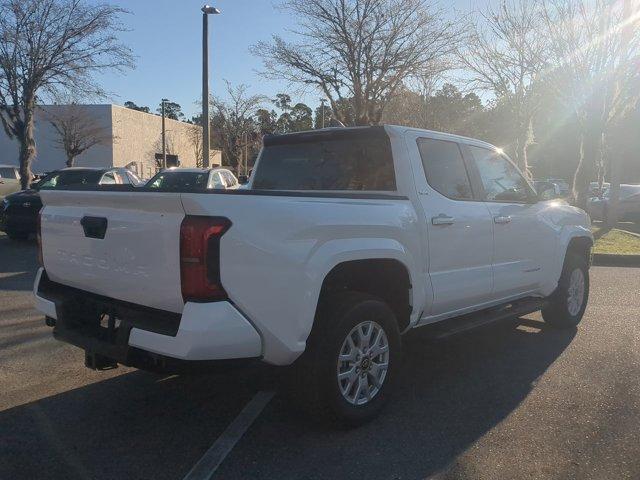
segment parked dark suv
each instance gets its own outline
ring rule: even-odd
[[[138,186],[142,183],[132,172],[124,168],[108,168],[104,169],[94,168],[72,167],[51,172],[32,185],[30,189],[17,192],[6,196],[0,205],[0,231],[4,231],[13,240],[26,239],[31,233],[35,234],[37,227],[37,217],[42,204],[39,193],[42,188],[52,189],[77,185],[95,186],[100,185],[127,185]]]

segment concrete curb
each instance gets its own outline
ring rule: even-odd
[[[623,229],[624,228],[615,228],[618,230],[630,235],[640,238],[640,234],[638,233]]]
[[[609,266],[632,267],[640,267],[640,255],[626,255],[604,254],[593,254],[593,266]]]

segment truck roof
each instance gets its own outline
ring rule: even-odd
[[[172,172],[183,173],[206,173],[214,171],[223,170],[230,170],[226,167],[222,167],[200,168],[188,168],[176,167],[172,167],[162,171],[162,173]]]
[[[480,146],[492,149],[499,148],[487,142],[477,139],[454,134],[410,127],[395,125],[386,125],[374,126],[335,127],[274,135],[266,135],[264,139],[264,145],[270,145],[295,141],[312,141],[321,138],[327,139],[332,138],[350,137],[352,135],[361,136],[375,136],[385,132],[389,132],[400,133],[408,131],[421,132],[427,135]]]
[[[117,169],[119,167],[67,167],[63,168],[58,170],[59,171],[104,171]]]

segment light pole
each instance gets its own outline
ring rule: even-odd
[[[162,169],[167,169],[166,148],[166,139],[165,116],[165,104],[168,100],[164,98],[161,101],[162,128]]]
[[[204,5],[201,10],[203,14],[202,40],[203,54],[202,81],[202,106],[203,140],[203,167],[208,169],[210,162],[210,145],[209,102],[208,59],[208,15],[213,14],[221,14],[220,10],[214,7],[208,5]]]

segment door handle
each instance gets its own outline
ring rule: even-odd
[[[440,214],[440,215],[433,217],[432,216],[431,223],[434,225],[450,225],[455,223],[455,218],[444,214]]]
[[[107,218],[101,217],[97,217],[85,216],[81,219],[80,223],[83,228],[85,236],[86,238],[104,239],[105,237],[108,224]]]
[[[509,215],[505,216],[498,216],[494,217],[494,223],[499,224],[506,224],[511,222],[511,216],[507,216]]]

